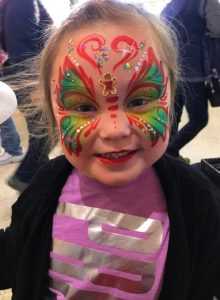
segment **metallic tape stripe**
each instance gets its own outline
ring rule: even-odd
[[[107,210],[82,206],[69,203],[63,203],[58,206],[57,214],[67,216],[81,220],[88,221],[88,235],[90,240],[94,241],[99,244],[106,245],[112,247],[114,247],[128,251],[135,251],[147,254],[152,254],[160,249],[163,237],[163,228],[161,222],[157,220],[151,219],[147,219],[140,217],[133,216],[121,213],[118,213]],[[146,238],[144,239],[139,238],[116,233],[103,232],[102,225],[107,224],[122,229],[131,230],[144,233],[146,234]]]
[[[102,273],[98,269],[85,267],[81,268],[77,266],[73,266],[59,261],[54,259],[52,261],[52,271],[58,273],[62,273],[62,274],[82,281],[84,280],[89,281],[95,285],[109,287],[113,288],[117,288],[122,291],[129,293],[137,294],[144,293],[148,292],[152,287],[154,282],[154,276],[150,272],[147,265],[142,267],[145,271],[145,272],[139,281],[123,278],[119,276],[110,274]]]
[[[109,300],[123,300],[123,299],[116,297],[113,296],[106,293],[90,291],[80,290],[71,286],[61,282],[53,279],[50,288],[51,288],[62,293],[65,297],[66,300],[104,300],[102,299]]]
[[[142,270],[144,265],[151,266],[151,272],[154,273],[155,267],[153,262],[148,262],[140,261],[132,259],[128,259],[124,257],[109,254],[105,252],[98,250],[86,248],[78,245],[66,242],[60,240],[54,239],[53,242],[53,252],[61,256],[66,256],[80,261],[84,263],[84,265],[91,267],[98,267],[96,268],[105,267],[114,269],[119,270],[118,267],[123,264],[123,269],[120,268],[121,271],[127,271],[126,266],[129,266],[129,272],[132,274],[142,274]]]
[[[81,220],[88,221],[92,221],[95,217],[101,223],[107,223],[113,226],[117,225],[117,227],[124,229],[140,232],[146,233],[150,234],[155,231],[156,227],[160,227],[161,223],[160,221],[148,218],[148,219],[145,218],[127,214],[115,212],[109,210],[90,207],[78,205],[71,203],[60,203],[56,213],[59,215],[63,215],[67,216]],[[152,224],[154,225],[152,229]]]

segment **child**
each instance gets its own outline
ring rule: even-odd
[[[128,3],[110,0],[97,1],[93,0],[75,8],[68,20],[51,37],[42,55],[42,82],[47,108],[53,124],[57,125],[65,157],[57,157],[41,170],[13,207],[12,225],[5,232],[1,232],[0,263],[0,289],[12,287],[15,300],[43,300],[47,299],[146,300],[207,300],[219,295],[220,251],[220,217],[216,193],[209,182],[181,162],[164,155],[168,143],[172,102],[174,95],[176,72],[176,51],[170,32],[156,18]]]

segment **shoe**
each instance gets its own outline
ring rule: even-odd
[[[24,182],[20,180],[15,176],[13,176],[9,178],[7,182],[10,187],[16,190],[21,193],[28,187],[28,183]]]
[[[19,155],[12,155],[4,151],[2,153],[1,151],[0,158],[0,166],[1,166],[12,163],[16,163],[22,161],[23,157],[24,159],[24,155],[23,153]]]

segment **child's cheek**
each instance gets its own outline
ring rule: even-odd
[[[99,122],[99,119],[83,118],[77,117],[70,114],[68,114],[61,117],[59,123],[60,123],[60,127],[61,141],[70,155],[76,154],[74,155],[79,156],[92,133],[94,132]]]
[[[168,110],[169,109],[162,106],[157,106],[153,107],[149,110],[145,112],[135,113],[128,113],[127,115],[131,126],[138,130],[145,139],[149,141],[150,140],[152,147],[156,145],[161,137],[163,141],[165,141],[167,134],[167,133],[169,126],[169,118],[168,114],[169,114]]]

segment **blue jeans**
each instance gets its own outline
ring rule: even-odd
[[[1,137],[1,142],[2,146],[5,150],[5,151],[11,155],[21,155],[22,153],[22,149],[20,145],[20,137],[17,131],[13,120],[11,119],[13,118],[10,118],[0,125]]]

